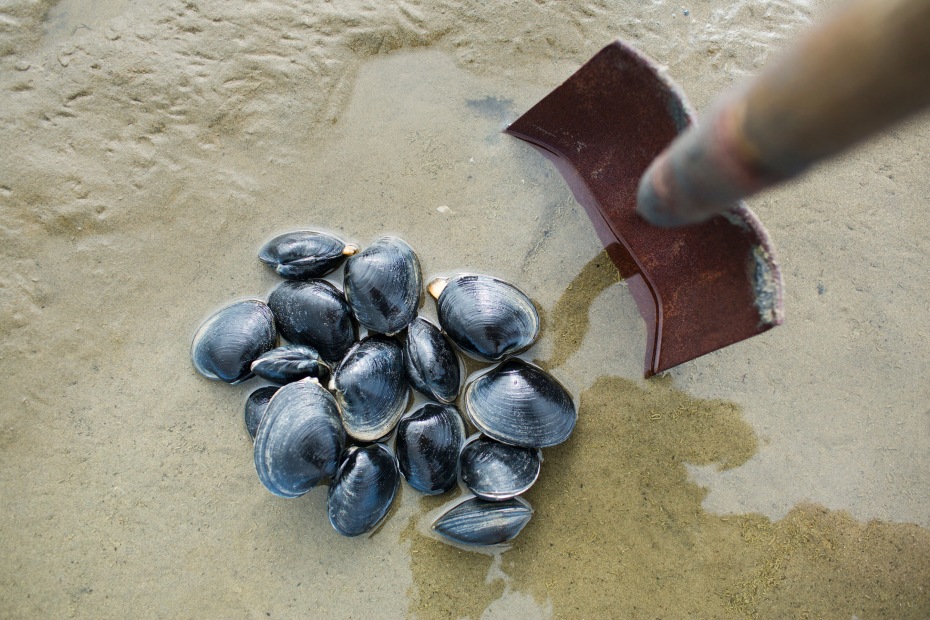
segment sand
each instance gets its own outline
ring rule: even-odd
[[[601,251],[590,224],[552,167],[534,151],[499,131],[613,37],[622,36],[664,65],[700,111],[729,84],[753,72],[831,4],[795,0],[670,3],[252,2],[11,1],[0,12],[0,293],[0,368],[7,405],[0,410],[0,615],[7,617],[726,617],[925,618],[930,610],[930,353],[928,267],[930,121],[917,118],[793,183],[750,200],[777,243],[786,281],[786,325],[647,381],[641,380],[644,330],[632,300]],[[542,340],[529,353],[580,396],[580,423],[570,442],[546,452],[542,478],[528,495],[537,515],[511,549],[495,556],[464,552],[425,536],[428,515],[439,505],[404,487],[389,519],[371,539],[342,539],[325,520],[325,488],[288,502],[271,496],[257,481],[240,408],[254,384],[233,387],[205,381],[190,367],[189,340],[204,317],[233,299],[265,295],[278,282],[254,254],[276,232],[322,226],[362,245],[387,232],[404,237],[420,254],[427,277],[463,269],[495,274],[519,284],[536,302],[545,318]]]

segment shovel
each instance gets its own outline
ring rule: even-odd
[[[930,102],[930,0],[859,0],[805,37],[792,51],[748,84],[721,98],[700,128],[684,95],[649,59],[619,40],[607,46],[560,86],[511,124],[505,131],[538,147],[556,166],[588,214],[606,250],[627,283],[647,327],[645,373],[647,377],[771,329],[783,322],[783,283],[772,243],[758,219],[740,199],[803,172],[813,163],[833,155],[882,128],[905,117]]]

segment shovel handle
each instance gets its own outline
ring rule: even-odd
[[[930,103],[930,0],[858,0],[808,34],[784,56],[746,85],[741,85],[718,100],[700,126],[690,128],[678,138],[650,165],[640,182],[637,211],[647,220],[660,226],[678,226],[703,221],[734,206],[738,200],[803,172],[812,164],[836,154],[876,132],[912,114]]]

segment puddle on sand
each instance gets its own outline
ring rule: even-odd
[[[550,606],[557,617],[802,617],[922,618],[930,607],[930,592],[925,585],[930,571],[930,533],[914,524],[860,523],[845,513],[802,504],[776,523],[760,515],[715,516],[700,507],[707,491],[690,482],[684,463],[732,468],[745,463],[757,450],[757,438],[734,402],[691,398],[662,377],[644,383],[603,375],[581,394],[578,425],[568,443],[544,451],[543,475],[526,496],[536,510],[533,520],[498,561],[486,555],[464,551],[422,536],[413,521],[407,531],[412,555],[414,611],[420,618],[477,617],[506,592],[530,593],[539,606]],[[586,329],[586,309],[601,292],[616,281],[616,273],[603,253],[590,262],[555,305],[550,322],[555,348],[546,366],[568,359],[579,347]],[[421,499],[423,511],[437,507],[439,499]]]
[[[420,534],[422,515],[447,499],[419,498],[404,492],[404,503],[374,538],[350,551],[361,573],[401,539],[409,548],[411,611],[422,617],[477,616],[521,595],[526,615],[537,615],[550,607],[556,616],[714,616],[849,615],[908,617],[927,607],[928,593],[919,589],[930,572],[930,534],[913,525],[862,524],[814,506],[800,506],[778,523],[757,515],[724,517],[707,514],[700,505],[707,492],[689,481],[686,464],[738,468],[756,452],[758,440],[734,403],[689,397],[668,381],[637,382],[611,375],[613,349],[631,351],[637,373],[642,367],[643,333],[628,314],[594,315],[591,310],[606,292],[618,289],[616,271],[600,251],[593,230],[546,160],[527,146],[499,133],[506,122],[543,92],[464,74],[444,55],[426,51],[378,59],[361,68],[350,105],[317,147],[319,154],[295,167],[312,173],[290,178],[288,157],[279,173],[271,170],[266,185],[277,187],[273,218],[259,227],[269,235],[281,227],[322,222],[362,244],[381,234],[396,233],[408,240],[421,256],[425,278],[462,269],[489,272],[519,284],[542,308],[546,327],[536,355],[542,364],[582,385],[578,428],[568,444],[546,451],[543,475],[527,497],[537,510],[534,519],[496,566],[492,558],[450,547]],[[306,557],[348,547],[324,535],[298,552]],[[604,323],[615,322],[610,346],[585,336],[602,332]],[[279,542],[290,533],[270,531],[268,537]],[[430,317],[434,309],[428,301],[423,310]]]

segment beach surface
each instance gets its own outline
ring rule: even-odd
[[[776,244],[785,281],[786,323],[767,333],[643,381],[644,324],[582,209],[546,158],[500,131],[614,38],[621,37],[661,64],[700,112],[728,87],[758,69],[837,3],[808,0],[697,2],[296,2],[9,0],[0,4],[0,265],[0,498],[0,616],[100,618],[479,617],[926,618],[930,612],[930,222],[930,118],[916,117],[792,183],[749,200]],[[257,249],[275,234],[303,228],[325,229],[362,246],[387,233],[403,237],[420,256],[424,278],[464,271],[493,274],[520,286],[541,309],[543,335],[525,357],[546,367],[579,398],[579,423],[568,443],[544,451],[543,475],[527,496],[536,513],[524,532],[506,552],[477,553],[448,546],[429,535],[429,521],[451,497],[423,498],[404,484],[385,524],[372,537],[341,538],[326,520],[326,487],[290,501],[271,496],[258,481],[241,407],[257,380],[233,387],[197,376],[190,362],[190,340],[203,319],[232,300],[266,296],[280,280],[256,259]],[[420,312],[435,318],[432,300]]]

